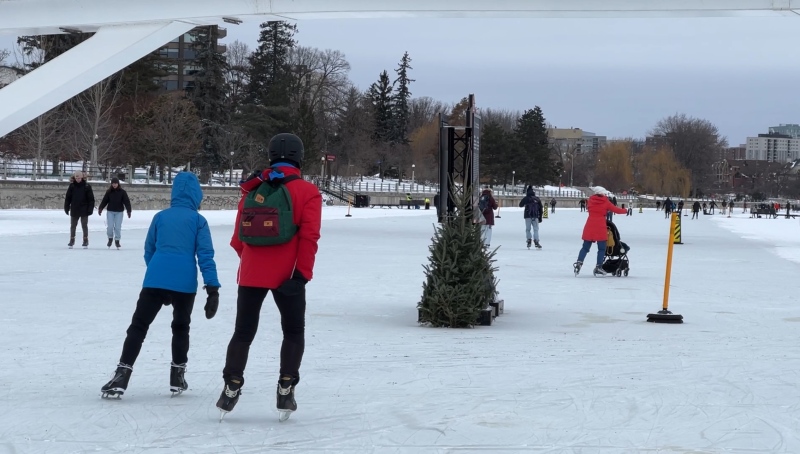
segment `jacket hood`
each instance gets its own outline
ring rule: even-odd
[[[526,190],[526,195],[529,196],[535,196],[535,192],[533,188],[532,187],[528,187]]]
[[[300,176],[301,172],[300,169],[292,166],[285,165],[283,166],[275,166],[267,168],[259,173],[255,173],[246,180],[239,184],[243,195],[255,189],[264,181],[268,181],[273,170],[273,169],[281,172],[286,176],[293,175]]]
[[[191,172],[181,172],[174,178],[171,195],[171,207],[182,207],[191,209],[197,211],[199,208],[203,198],[203,194],[197,176]]]

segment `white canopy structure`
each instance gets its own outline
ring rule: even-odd
[[[465,18],[479,17],[498,18],[617,18],[782,16],[800,17],[800,0],[167,0],[0,0],[0,34],[27,35],[84,32],[96,32],[94,36],[45,65],[0,90],[0,137],[51,109],[198,25],[216,24],[222,21],[235,24],[246,18],[257,17],[261,20],[291,20],[357,18],[412,18],[416,17]]]

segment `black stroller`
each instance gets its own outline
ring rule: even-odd
[[[629,259],[627,255],[630,248],[627,244],[621,241],[619,232],[614,223],[610,221],[606,221],[607,229],[607,242],[604,260],[602,267],[605,272],[618,277],[623,276],[628,276],[629,270]]]

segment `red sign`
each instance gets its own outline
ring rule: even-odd
[[[327,156],[326,154],[326,160],[329,161],[335,161],[335,155],[328,154]]]

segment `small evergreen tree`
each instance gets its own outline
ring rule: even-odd
[[[435,227],[433,242],[429,248],[430,254],[430,263],[424,266],[426,280],[423,286],[422,298],[417,307],[420,314],[419,322],[436,327],[447,327],[460,328],[473,326],[477,323],[481,310],[485,309],[495,298],[497,281],[494,275],[496,269],[493,265],[495,252],[485,247],[481,237],[480,225],[473,223],[473,215],[469,197],[456,196],[455,204],[458,208],[454,215]]]
[[[409,117],[409,102],[411,95],[409,88],[410,83],[415,80],[408,78],[408,70],[413,69],[410,65],[411,59],[407,51],[405,52],[398,67],[395,71],[398,76],[393,83],[397,88],[392,98],[392,131],[390,135],[390,139],[393,143],[405,145],[409,143],[408,135]]]

